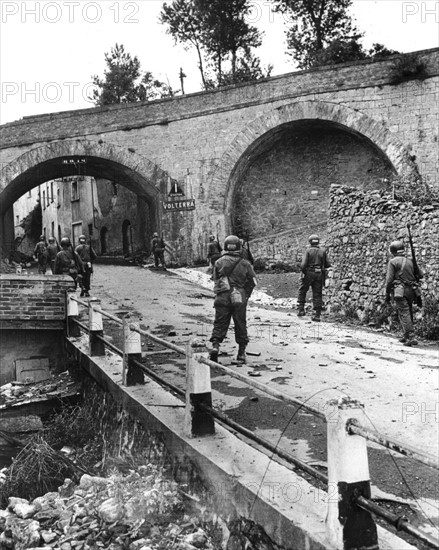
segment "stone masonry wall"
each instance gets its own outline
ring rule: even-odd
[[[372,148],[388,159],[398,173],[411,170],[420,174],[425,182],[438,189],[438,147],[437,111],[439,87],[439,58],[437,49],[386,58],[313,69],[274,77],[256,82],[164,100],[88,109],[26,118],[3,126],[0,135],[0,166],[6,167],[0,176],[0,194],[4,205],[20,194],[21,175],[28,173],[31,167],[45,162],[48,157],[81,156],[100,159],[99,170],[120,164],[126,166],[130,155],[137,155],[133,170],[139,187],[151,176],[152,168],[146,176],[137,168],[139,159],[146,159],[182,185],[186,198],[195,198],[195,210],[187,212],[165,212],[161,204],[170,190],[160,189],[159,195],[153,197],[161,226],[180,261],[189,263],[206,255],[206,235],[217,232],[222,240],[232,229],[232,210],[235,193],[248,173],[248,183],[254,178],[246,159],[254,160],[255,142],[258,155],[267,155],[278,146],[276,139],[279,129],[306,120],[320,120],[364,141],[365,147],[361,149],[363,172],[354,174],[356,183],[368,175],[375,175],[366,166],[373,157]],[[348,167],[339,178],[337,173],[331,181],[348,184],[352,170],[349,161],[353,149],[345,140],[342,144],[338,166]],[[398,66],[410,60],[412,55],[415,64],[423,64],[425,72],[408,80],[398,78]],[[267,220],[278,217],[279,200],[261,201],[258,213],[265,212]],[[297,165],[287,155],[277,167],[288,178]],[[318,164],[320,172],[317,179],[326,180],[334,165],[323,161]],[[310,192],[315,179],[310,162],[308,171],[296,173],[293,182],[304,182],[304,176],[311,175]],[[295,207],[297,194],[291,188],[284,197],[286,209]],[[261,184],[270,188],[275,171],[265,167]],[[276,233],[294,226],[284,227],[289,217],[282,212],[284,226],[276,228]],[[383,166],[378,178],[386,178],[388,166]],[[11,181],[18,187],[2,195]],[[316,147],[314,158],[319,157],[324,147]],[[124,183],[134,176],[131,172],[118,183]],[[307,222],[303,216],[296,226]],[[103,156],[99,144],[105,149],[107,156]],[[328,217],[322,212],[322,223]]]
[[[439,300],[439,250],[437,245],[439,232],[439,205],[415,206],[411,203],[398,202],[380,191],[365,193],[353,188],[333,185],[330,194],[330,205],[328,251],[334,270],[327,291],[330,307],[346,310],[350,307],[357,311],[373,311],[385,299],[385,280],[388,262],[391,256],[388,250],[391,242],[397,239],[405,243],[408,254],[410,254],[407,227],[407,223],[410,223],[418,266],[426,273],[422,285],[424,295]]]

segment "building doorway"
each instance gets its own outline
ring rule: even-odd
[[[102,227],[100,231],[100,242],[101,254],[104,255],[107,253],[107,238],[108,230],[106,227]]]
[[[129,220],[124,220],[123,224],[122,225],[122,236],[123,252],[124,256],[130,256],[132,253],[132,228],[131,224]]]

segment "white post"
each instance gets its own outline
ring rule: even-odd
[[[139,332],[131,329],[131,327],[139,329],[139,324],[135,322],[129,322],[130,315],[127,315],[124,319],[123,329],[124,331],[124,359],[125,363],[123,368],[123,372],[125,376],[123,383],[128,386],[134,385],[137,383],[144,384],[144,371],[135,363],[141,359],[141,336]]]
[[[72,298],[76,296],[76,291],[67,291],[66,295],[67,297],[66,301],[67,321],[67,335],[72,337],[76,337],[80,336],[80,329],[78,325],[75,321],[79,319],[79,314],[78,303]]]
[[[105,355],[105,344],[101,339],[103,336],[103,322],[101,313],[93,308],[100,308],[100,300],[96,298],[89,298],[89,352],[90,356],[101,356]]]
[[[212,408],[212,398],[211,389],[210,370],[209,366],[199,362],[198,358],[207,352],[204,341],[195,339],[188,343],[186,353],[186,396],[185,425],[186,433],[194,437],[215,434],[215,429],[214,420],[211,414],[203,410],[200,406],[202,403]]]
[[[327,426],[328,468],[328,509],[326,521],[327,535],[330,543],[338,550],[379,550],[376,525],[371,514],[355,505],[355,500],[359,495],[370,499],[371,493],[366,440],[362,437],[348,432],[347,427],[348,421],[352,419],[358,420],[360,424],[366,425],[366,419],[363,406],[359,402],[344,397],[329,402],[326,412]]]

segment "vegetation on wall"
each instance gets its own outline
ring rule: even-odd
[[[37,242],[39,238],[42,233],[42,211],[40,202],[38,201],[35,206],[24,219],[20,222],[20,227],[22,227],[27,238],[32,242]]]
[[[407,81],[414,80],[423,80],[428,77],[427,65],[414,54],[411,55],[406,55],[395,60],[391,72],[391,84],[396,84]]]

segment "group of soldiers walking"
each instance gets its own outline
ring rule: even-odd
[[[246,349],[248,342],[246,315],[247,303],[257,282],[253,267],[254,261],[249,249],[242,240],[232,234],[225,239],[223,251],[216,237],[212,234],[209,238],[207,258],[214,283],[214,297],[215,318],[210,341],[212,346],[209,358],[217,363],[220,346],[227,334],[231,319],[234,321],[235,340],[238,345],[237,363],[246,363]],[[418,345],[414,336],[413,315],[413,304],[422,305],[418,281],[425,276],[416,264],[415,260],[406,256],[403,241],[393,241],[388,249],[393,258],[388,262],[386,281],[386,303],[393,301],[398,315],[403,334],[400,342],[407,346]],[[325,248],[321,247],[319,236],[314,234],[309,237],[309,244],[304,253],[300,266],[302,274],[297,301],[299,318],[306,315],[305,306],[307,291],[312,290],[313,309],[312,320],[320,323],[323,306],[323,291],[327,272],[332,267]]]
[[[96,254],[91,245],[87,244],[85,234],[79,237],[79,245],[74,249],[69,237],[63,237],[58,245],[54,237],[49,237],[47,244],[43,234],[34,248],[34,255],[38,262],[38,272],[44,275],[49,267],[52,274],[65,274],[70,276],[74,282],[74,288],[77,289],[78,285],[81,289],[81,296],[90,296],[90,292],[91,276],[93,272],[93,263],[96,258]]]

